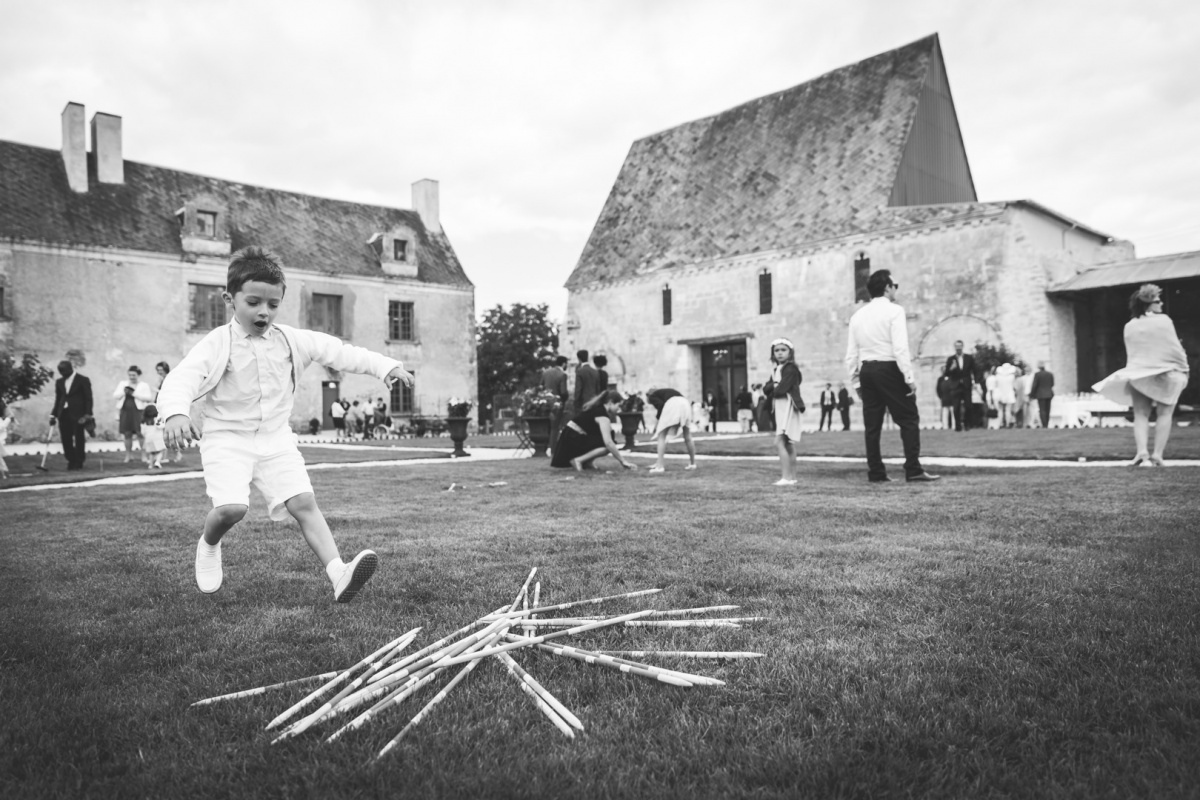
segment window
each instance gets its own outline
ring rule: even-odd
[[[398,262],[407,262],[407,240],[399,239],[398,238],[393,240],[394,248],[394,260]]]
[[[225,287],[219,286],[196,284],[189,284],[189,330],[199,331],[213,329],[224,324],[228,321],[228,311],[222,296]]]
[[[662,292],[662,307],[663,325],[670,325],[672,320],[672,302],[671,289],[668,285],[663,287]]]
[[[389,327],[389,340],[410,341],[415,340],[414,327],[414,306],[413,302],[389,301],[388,307]]]
[[[216,225],[217,213],[210,211],[198,211],[196,216],[197,220],[197,231],[198,235],[212,237],[216,237]]]
[[[868,302],[871,300],[867,287],[867,283],[870,272],[870,259],[866,256],[865,252],[859,252],[854,262],[854,280],[855,302]]]
[[[314,293],[312,297],[310,326],[314,330],[337,336],[342,336],[342,296]]]
[[[0,319],[7,318],[5,290],[5,287],[0,287]]]
[[[405,386],[401,381],[397,381],[391,386],[390,407],[390,413],[397,415],[410,414],[414,413],[414,390],[415,386]],[[415,375],[414,370],[408,370],[411,372]]]
[[[759,314],[770,314],[772,311],[772,276],[769,270],[765,269],[759,273]]]

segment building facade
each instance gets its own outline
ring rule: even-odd
[[[155,363],[176,364],[209,330],[228,321],[221,296],[230,253],[248,245],[264,246],[282,257],[288,286],[277,320],[281,323],[320,330],[401,360],[417,377],[413,389],[394,387],[391,394],[373,377],[338,374],[318,366],[309,369],[297,391],[293,425],[300,430],[314,417],[329,426],[329,407],[335,398],[365,401],[383,396],[394,416],[443,415],[451,397],[476,395],[474,290],[440,225],[438,184],[428,179],[413,184],[413,210],[338,201],[215,179],[123,160],[120,117],[97,113],[91,123],[91,151],[85,150],[84,108],[72,102],[64,109],[62,151],[0,141],[0,346],[13,354],[34,353],[49,367],[68,356],[93,380],[97,425],[102,433],[116,428],[116,401],[109,396],[131,365],[138,365],[153,386]],[[53,385],[21,405],[24,424],[43,427],[53,401]]]
[[[936,34],[771,96],[635,141],[567,286],[569,295],[563,352],[585,349],[608,356],[610,377],[626,392],[671,385],[694,399],[713,393],[721,420],[734,418],[733,400],[741,387],[763,382],[770,376],[769,341],[781,335],[794,341],[810,405],[825,384],[849,380],[844,364],[848,321],[865,297],[865,280],[870,271],[888,267],[901,287],[898,301],[906,310],[923,417],[938,420],[935,381],[955,342],[1004,344],[1030,364],[1044,360],[1057,374],[1060,393],[1086,389],[1077,365],[1091,358],[1089,337],[1080,333],[1074,294],[1052,291],[1086,269],[1135,261],[1133,246],[1030,200],[978,202]]]

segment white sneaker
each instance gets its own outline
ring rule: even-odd
[[[648,469],[648,473],[665,473],[665,467],[653,466]]]
[[[779,486],[791,486],[797,484],[797,480],[793,479],[781,479],[777,481],[772,485]]]
[[[378,555],[370,550],[364,550],[348,563],[341,575],[335,583],[335,602],[342,603],[350,602],[372,576],[378,565]]]
[[[198,544],[195,565],[197,587],[203,593],[214,593],[221,587],[223,579],[222,560],[220,542],[216,546],[216,553],[212,557],[206,554],[207,547],[202,536]]]
[[[690,464],[686,466],[683,468],[686,470],[696,470],[698,465],[694,464]]]

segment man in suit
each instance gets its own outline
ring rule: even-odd
[[[587,350],[578,350],[577,357],[579,364],[575,373],[575,383],[573,399],[573,411],[575,415],[582,411],[584,405],[601,391],[599,383],[600,377],[598,370],[589,363],[589,354]]]
[[[55,401],[50,420],[51,425],[58,424],[65,454],[68,464],[67,470],[81,470],[86,457],[85,450],[85,427],[92,418],[93,408],[93,397],[90,381],[87,377],[75,372],[72,362],[64,360],[57,365],[61,377],[55,382]]]
[[[854,403],[844,383],[839,383],[838,398],[837,405],[841,418],[844,431],[850,431],[850,406]]]
[[[832,432],[833,417],[833,413],[837,405],[837,398],[836,394],[832,389],[832,385],[828,382],[820,396],[819,400],[821,412],[818,431],[827,428]]]
[[[949,388],[955,431],[961,431],[969,428],[967,413],[972,400],[972,385],[977,379],[974,359],[972,355],[964,353],[962,340],[957,340],[955,344],[955,354],[948,358],[944,371],[949,380]]]
[[[543,370],[541,378],[542,387],[556,395],[560,402],[560,408],[552,417],[550,448],[552,452],[556,447],[560,431],[566,419],[567,403],[569,398],[567,374],[564,367],[568,364],[568,357],[560,355],[555,358],[555,364]]]
[[[1029,399],[1036,399],[1038,403],[1041,424],[1042,428],[1048,428],[1052,399],[1054,395],[1054,374],[1046,369],[1045,362],[1039,362],[1037,371],[1033,376],[1029,394]]]

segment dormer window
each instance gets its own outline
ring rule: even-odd
[[[414,231],[406,225],[401,224],[389,231],[375,233],[369,238],[367,243],[374,253],[384,274],[396,277],[417,278],[421,254]]]
[[[176,213],[180,226],[181,243],[184,252],[198,255],[219,256],[230,255],[230,241],[228,213],[224,202],[212,195],[206,194],[188,199]]]
[[[197,224],[197,235],[215,237],[216,233],[217,213],[213,211],[198,210],[196,214]]]

